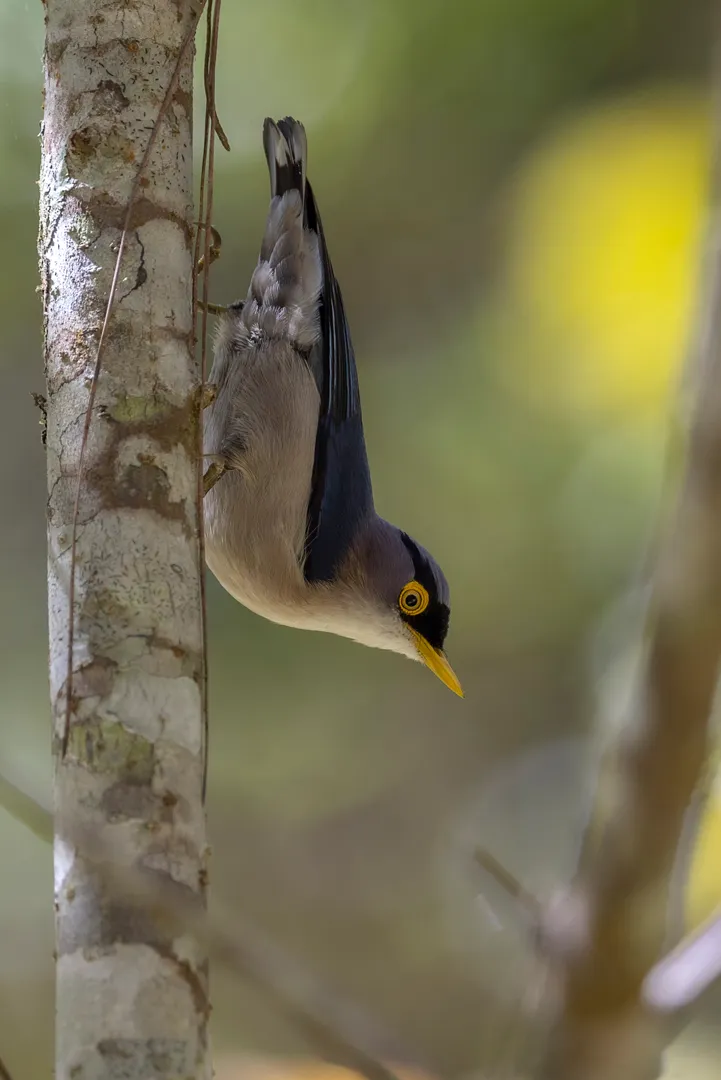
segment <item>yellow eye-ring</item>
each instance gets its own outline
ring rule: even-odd
[[[407,615],[413,616],[422,613],[427,607],[429,603],[429,595],[427,590],[418,582],[414,580],[403,587],[399,599],[399,605],[402,612]]]

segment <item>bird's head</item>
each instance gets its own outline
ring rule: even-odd
[[[443,650],[450,622],[450,600],[448,583],[441,569],[430,553],[405,533],[377,517],[355,550],[354,566],[349,576],[356,598],[361,591],[363,602],[358,605],[356,616],[346,630],[333,628],[365,644],[397,652],[424,664],[452,691],[462,697],[462,688]]]

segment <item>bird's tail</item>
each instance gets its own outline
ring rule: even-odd
[[[306,228],[305,210],[307,143],[304,126],[290,117],[276,122],[266,118],[263,131],[263,140],[271,181],[271,203],[258,264],[252,278],[248,297],[243,307],[242,319],[250,334],[257,330],[266,338],[285,339],[301,350],[309,350],[318,338],[318,299],[322,286],[322,267],[317,236]]]
[[[267,117],[263,128],[263,142],[270,175],[272,197],[281,196],[292,190],[298,190],[303,200],[305,196],[306,166],[307,160],[307,140],[305,130],[302,124],[289,116],[277,122]]]

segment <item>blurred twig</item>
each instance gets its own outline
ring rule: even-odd
[[[414,1058],[390,1043],[360,1011],[323,987],[318,980],[294,962],[257,927],[234,910],[232,914],[220,912],[216,903],[212,916],[203,912],[164,882],[141,875],[101,857],[91,854],[92,861],[112,884],[114,893],[121,896],[124,904],[134,904],[164,926],[191,933],[206,951],[212,963],[221,964],[253,985],[269,1002],[276,1011],[288,1019],[321,1057],[352,1070],[370,1080],[399,1080],[383,1062],[379,1054],[365,1048],[370,1045],[381,1046],[393,1057],[409,1060]],[[92,841],[84,837],[80,850],[92,852]]]
[[[229,151],[230,145],[218,117],[215,97],[217,56],[220,26],[221,0],[207,0],[206,13],[206,38],[204,60],[204,82],[206,105],[199,191],[199,220],[195,238],[192,286],[192,312],[194,337],[197,341],[198,308],[202,307],[200,372],[201,392],[205,388],[207,368],[208,318],[213,306],[208,301],[210,265],[219,257],[221,245],[220,236],[212,224],[214,185],[215,136],[219,139],[224,148]],[[207,618],[206,612],[205,561],[205,538],[202,508],[206,491],[204,476],[202,403],[198,428],[198,450],[196,466],[197,496],[200,513],[199,548],[198,553],[203,635],[203,670],[202,681],[204,728],[204,758],[203,801],[206,795],[209,740]],[[198,275],[203,272],[202,304],[198,299]],[[203,250],[201,255],[201,234],[203,239]]]
[[[602,770],[597,790],[595,818],[585,836],[579,869],[566,899],[574,917],[566,941],[549,918],[544,942],[559,981],[563,1004],[538,1076],[546,1080],[652,1080],[661,1070],[662,1054],[673,1029],[661,1023],[642,993],[645,977],[662,956],[667,942],[669,905],[673,895],[674,867],[687,811],[703,779],[709,757],[711,717],[721,658],[721,218],[718,189],[715,193],[706,286],[706,308],[699,322],[697,362],[691,368],[695,384],[687,422],[686,466],[675,510],[661,536],[646,622],[644,654],[630,714]]]
[[[0,1056],[0,1080],[13,1080],[12,1076]]]
[[[157,876],[144,874],[111,859],[112,853],[101,849],[97,838],[78,828],[57,828],[56,835],[80,849],[84,858],[91,862],[125,904],[133,904],[166,927],[170,924],[192,934],[206,950],[211,960],[221,964],[255,986],[279,1013],[290,1020],[322,1057],[353,1070],[371,1080],[397,1080],[396,1076],[368,1046],[381,1045],[390,1056],[410,1061],[416,1058],[396,1045],[358,1010],[329,991],[293,961],[255,926],[235,911],[230,915],[215,910],[211,916],[198,910],[197,904]],[[51,814],[0,774],[0,805],[42,840],[53,843],[53,822]],[[11,1080],[3,1072],[0,1063],[0,1080]]]
[[[686,938],[670,953],[653,968],[644,982],[644,999],[650,1007],[659,1011],[676,1012],[692,1004],[715,982],[721,977],[721,910],[719,910],[697,930]]]
[[[537,925],[541,911],[541,906],[537,898],[501,863],[487,849],[477,849],[474,853],[474,858],[478,867],[487,874],[498,884],[505,894],[513,900],[527,920],[531,921],[532,925]]]
[[[51,813],[0,774],[0,806],[38,838],[50,845],[53,841],[53,825]]]
[[[276,1010],[294,1024],[322,1057],[351,1069],[370,1080],[397,1080],[396,1076],[383,1062],[378,1054],[367,1051],[366,1046],[383,1046],[386,1056],[411,1062],[415,1056],[390,1043],[387,1036],[374,1030],[375,1026],[355,1007],[341,1000],[295,964],[251,923],[234,916],[226,931],[222,929],[215,918],[205,923],[205,940],[212,958],[249,980],[262,991]]]

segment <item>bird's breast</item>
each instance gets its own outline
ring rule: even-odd
[[[207,564],[223,586],[246,607],[277,622],[289,622],[300,615],[309,597],[302,570],[320,400],[315,382],[304,360],[289,345],[237,351],[225,359],[225,376],[213,405],[206,411],[204,445],[205,455],[220,455],[231,466],[205,498],[204,507]]]

